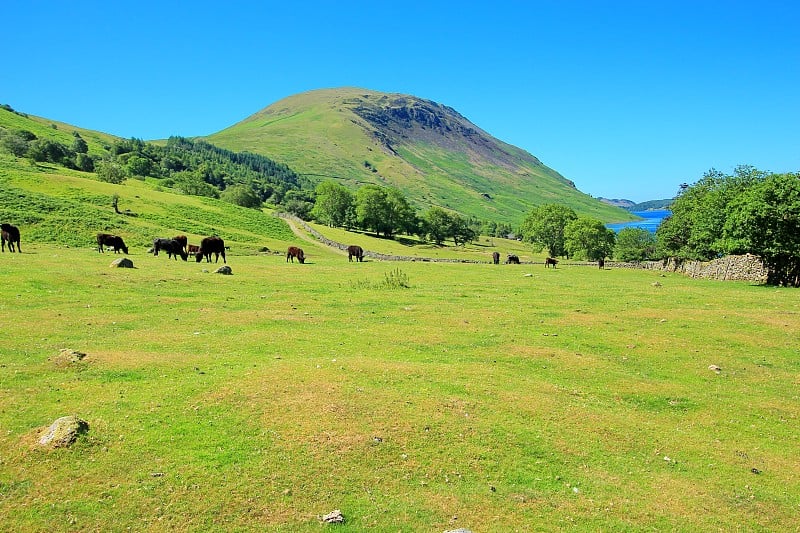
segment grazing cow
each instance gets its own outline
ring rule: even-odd
[[[173,257],[177,260],[179,255],[184,261],[187,261],[188,256],[184,249],[184,245],[176,239],[157,238],[153,242],[153,255],[157,257],[160,250],[167,251],[169,259]]]
[[[492,254],[492,260],[495,265],[499,264],[500,259],[500,255],[499,252],[495,251]]]
[[[16,245],[16,252],[21,253],[20,242],[20,233],[17,227],[7,223],[3,223],[0,227],[1,229],[2,251],[5,252],[6,243],[8,243],[9,251],[11,253],[15,252],[15,243]]]
[[[292,262],[294,262],[294,258],[297,258],[300,263],[304,265],[305,258],[303,250],[301,248],[292,246],[288,248],[286,257],[287,263],[291,259]]]
[[[362,247],[356,245],[352,245],[347,247],[348,257],[348,261],[352,262],[354,256],[358,262],[362,262],[364,253]]]
[[[181,245],[183,251],[188,251],[187,249],[188,241],[187,237],[184,235],[179,235],[174,237],[173,236],[173,240],[178,241]]]
[[[196,255],[199,252],[200,248],[198,245],[188,245],[187,243],[187,250],[188,254],[192,255]]]
[[[558,260],[554,258],[548,257],[545,261],[545,266],[546,268],[551,265],[555,269],[558,262]]]
[[[600,270],[604,269],[605,263],[604,258],[602,258],[598,260],[598,266]]]
[[[114,252],[118,254],[121,249],[126,254],[128,254],[128,248],[125,244],[122,238],[116,235],[102,233],[97,234],[98,251],[104,253],[104,246],[114,249]]]
[[[211,253],[215,254],[215,262],[218,262],[219,257],[221,254],[224,262],[226,264],[225,247],[223,239],[216,236],[211,236],[203,239],[196,254],[196,262],[201,262],[205,256],[207,262],[211,263]]]
[[[505,263],[508,264],[520,264],[520,261],[518,256],[514,254],[509,254]]]

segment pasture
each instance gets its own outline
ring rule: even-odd
[[[218,264],[172,261],[130,248],[135,269],[109,269],[114,254],[27,241],[23,253],[0,255],[0,347],[0,513],[5,531],[210,530],[323,531],[319,516],[340,508],[346,520],[340,531],[443,531],[464,527],[476,532],[550,530],[796,530],[800,527],[799,392],[800,301],[796,290],[690,279],[677,275],[571,266],[376,262],[348,263],[347,256],[304,243],[307,264],[286,263],[284,255],[228,254],[232,277],[212,273]],[[46,451],[36,447],[38,433],[56,418],[76,413],[91,427],[71,448]],[[64,347],[87,353],[82,362],[64,366],[51,360]],[[398,274],[408,278],[406,289],[389,282]]]

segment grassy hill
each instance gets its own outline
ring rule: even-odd
[[[577,190],[571,182],[526,152],[493,138],[451,108],[407,95],[381,93],[357,88],[344,88],[313,91],[292,96],[273,104],[233,126],[207,137],[208,141],[227,149],[260,153],[287,164],[298,173],[313,179],[333,178],[353,188],[368,183],[397,187],[420,209],[437,205],[486,220],[519,224],[531,207],[544,203],[564,203],[579,212],[608,222],[632,220],[631,215],[623,210],[603,203]]]

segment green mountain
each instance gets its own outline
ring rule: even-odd
[[[406,95],[385,93],[355,88],[341,88],[311,91],[286,98],[226,129],[205,138],[210,142],[226,149],[262,154],[286,164],[300,175],[315,181],[331,178],[351,188],[368,183],[399,188],[420,210],[436,205],[487,220],[518,224],[533,206],[545,203],[567,204],[580,214],[592,216],[607,222],[631,220],[631,215],[618,207],[607,205],[576,189],[573,183],[525,151],[494,138],[451,108],[432,101]]]

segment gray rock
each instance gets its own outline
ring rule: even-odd
[[[326,523],[343,523],[345,520],[343,515],[340,510],[337,509],[321,517],[321,520]]]
[[[89,426],[87,422],[73,415],[62,417],[56,420],[41,437],[39,440],[39,445],[52,448],[67,447],[71,445],[77,438],[81,434],[88,432]]]
[[[121,258],[113,261],[110,265],[110,267],[123,268],[134,268],[134,264],[130,259],[126,258]]]

